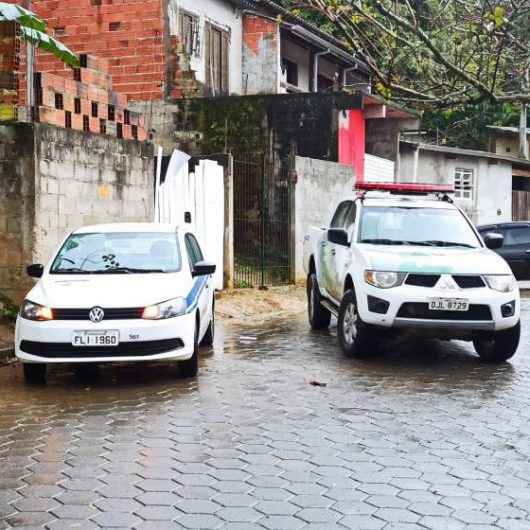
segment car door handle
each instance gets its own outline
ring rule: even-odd
[[[528,249],[526,250],[525,251],[526,254],[530,254],[530,249]]]
[[[336,253],[336,251],[337,250],[333,249],[330,251],[331,255],[335,255]]]

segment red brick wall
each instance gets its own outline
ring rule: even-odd
[[[32,0],[31,9],[47,21],[50,33],[72,49],[75,53],[86,53],[109,59],[109,72],[112,76],[115,91],[126,94],[132,100],[153,100],[162,99],[164,95],[165,58],[163,0]],[[52,56],[39,50],[37,57],[37,70],[44,72],[58,73],[65,68],[63,64]],[[6,0],[10,3],[17,3],[27,7],[27,0]]]

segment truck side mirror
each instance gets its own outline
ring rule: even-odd
[[[347,231],[343,229],[339,228],[329,228],[328,231],[328,241],[342,246],[349,246],[348,235]]]
[[[484,242],[487,248],[494,250],[499,248],[503,246],[504,236],[500,234],[492,232],[488,232],[483,236]]]

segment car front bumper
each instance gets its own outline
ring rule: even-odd
[[[16,324],[15,345],[15,352],[18,359],[25,363],[92,363],[170,360],[174,361],[187,360],[193,355],[195,326],[195,315],[191,313],[177,317],[161,320],[144,320],[140,319],[122,320],[109,320],[96,323],[87,320],[79,321],[65,321],[57,320],[41,322],[30,321],[19,317]],[[106,330],[118,330],[120,337],[119,347],[72,347],[72,336],[75,331],[88,331]]]
[[[485,287],[451,291],[439,289],[405,285],[389,289],[381,289],[365,284],[362,294],[357,294],[359,314],[362,320],[369,324],[390,328],[403,328],[419,330],[429,330],[454,331],[455,335],[470,331],[497,331],[514,327],[520,319],[520,298],[518,290],[507,293],[501,293]],[[438,298],[465,299],[470,303],[470,312],[440,312],[428,310],[426,306],[431,298]],[[383,314],[371,311],[368,304],[368,295],[388,302],[388,310]],[[501,312],[501,306],[515,301],[515,309],[512,316],[504,317]]]

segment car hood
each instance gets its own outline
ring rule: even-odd
[[[366,268],[376,270],[382,270],[400,272],[423,273],[458,274],[511,274],[511,270],[503,258],[489,249],[485,248],[441,247],[420,247],[411,245],[397,246],[387,246],[368,244],[359,244],[358,248],[366,263]]]
[[[129,307],[143,307],[181,296],[185,297],[191,288],[191,279],[180,273],[174,273],[160,274],[120,274],[98,275],[44,275],[26,297],[36,303],[58,308],[78,308],[100,306],[104,308]]]

